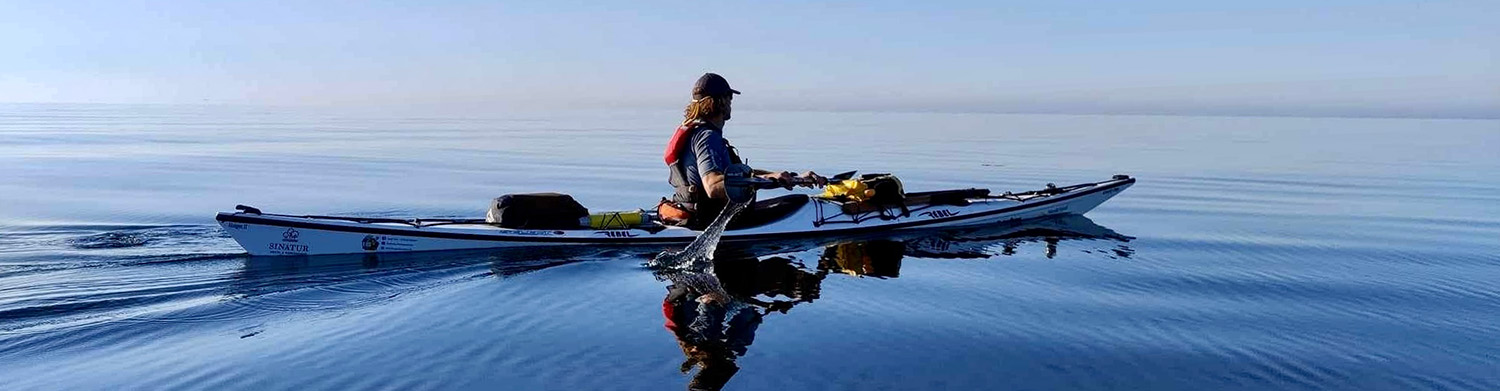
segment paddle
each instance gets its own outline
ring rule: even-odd
[[[760,189],[771,189],[784,187],[783,182],[770,179],[755,177],[751,168],[745,165],[732,165],[726,171],[726,185],[730,201],[741,202],[753,198],[754,191]],[[818,187],[822,186],[809,178],[794,178],[790,183],[795,186]],[[826,179],[830,181],[840,181],[852,178],[858,171],[848,171]]]
[[[770,179],[761,178],[752,176],[731,176],[726,179],[728,186],[747,187],[758,189],[771,189],[784,187],[782,182]],[[857,171],[848,171],[830,177],[826,177],[827,183],[845,180],[853,178]],[[813,180],[806,178],[795,178],[790,181],[795,186],[820,187],[823,186],[818,184]]]

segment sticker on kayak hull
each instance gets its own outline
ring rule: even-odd
[[[606,231],[595,231],[594,234],[597,235],[602,235],[606,237],[613,238],[631,238],[639,236],[629,231],[621,230],[608,230]]]
[[[938,218],[943,218],[955,216],[959,214],[959,212],[951,210],[943,209],[945,210],[939,210],[924,212],[920,214],[920,215],[935,219]]]

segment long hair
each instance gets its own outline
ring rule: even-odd
[[[722,116],[727,120],[730,114],[730,102],[732,98],[727,96],[707,97],[700,98],[690,102],[686,107],[684,113],[686,121],[697,120],[707,120]]]

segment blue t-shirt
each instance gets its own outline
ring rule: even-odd
[[[707,127],[700,127],[693,135],[689,143],[689,147],[684,149],[680,153],[679,159],[685,170],[687,175],[685,179],[689,184],[703,188],[702,174],[712,172],[724,173],[731,163],[731,156],[726,143],[723,138],[721,131]]]

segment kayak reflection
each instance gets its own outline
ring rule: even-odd
[[[1045,242],[1045,255],[1049,258],[1056,256],[1058,243],[1067,240],[1097,241],[1108,248],[1084,250],[1090,252],[1101,251],[1114,258],[1127,258],[1134,252],[1124,244],[1133,239],[1098,225],[1085,217],[1071,215],[1057,218],[958,231],[936,232],[879,238],[852,238],[813,248],[816,259],[809,262],[799,260],[796,246],[721,246],[715,254],[712,266],[686,270],[662,268],[655,272],[658,279],[669,283],[662,305],[665,328],[672,333],[684,357],[679,369],[684,374],[692,374],[687,389],[692,390],[720,390],[740,369],[736,360],[746,354],[765,318],[774,314],[787,314],[793,307],[820,299],[822,283],[831,273],[882,279],[899,277],[903,257],[908,256],[927,258],[984,258],[1014,255],[1022,243]]]
[[[493,277],[502,278],[567,264],[592,260],[620,259],[621,254],[619,250],[559,247],[540,249],[493,249],[420,253],[385,253],[349,254],[295,257],[246,257],[242,268],[234,274],[226,296],[237,301],[239,306],[266,311],[295,311],[343,309],[382,302],[403,293],[476,277]],[[276,297],[282,292],[316,292],[316,295],[300,295],[293,297]]]
[[[1058,217],[978,229],[948,232],[941,235],[921,237],[908,240],[905,252],[911,256],[930,258],[987,258],[998,255],[1003,256],[1015,255],[1020,245],[1032,242],[1045,243],[1044,254],[1048,259],[1056,257],[1058,242],[1065,240],[1100,240],[1102,244],[1114,244],[1104,248],[1090,249],[1084,251],[1107,253],[1116,258],[1129,258],[1134,252],[1127,243],[1135,239],[1097,224],[1087,217],[1078,215],[1067,215]]]

